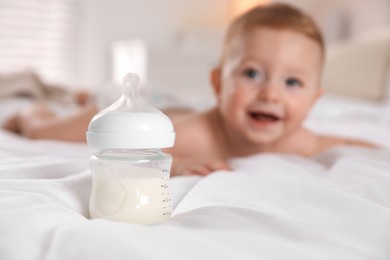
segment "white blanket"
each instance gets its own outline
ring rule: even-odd
[[[0,260],[9,260],[116,259],[299,259],[390,259],[390,158],[389,141],[380,136],[367,138],[383,144],[383,149],[373,150],[355,147],[339,147],[312,158],[278,154],[260,154],[245,158],[238,158],[231,161],[234,170],[230,172],[218,171],[206,177],[174,177],[171,181],[174,210],[172,220],[150,226],[135,225],[99,219],[89,220],[88,203],[91,185],[88,157],[95,151],[81,144],[43,141],[29,141],[4,132],[0,132]],[[313,128],[330,120],[322,118],[318,112],[310,124]],[[384,135],[388,129],[386,120],[377,132]],[[349,123],[350,131],[357,127]],[[365,136],[370,134],[367,126]]]

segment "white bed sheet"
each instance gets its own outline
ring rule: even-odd
[[[91,181],[87,158],[95,151],[84,145],[45,141],[29,141],[2,131],[0,135],[0,259],[95,259],[322,259],[390,259],[390,122],[386,105],[371,104],[329,97],[322,100],[310,116],[306,126],[316,131],[341,135],[352,135],[370,140],[381,145],[383,149],[373,150],[355,147],[339,147],[312,158],[278,154],[261,154],[232,160],[233,172],[220,171],[203,178],[197,176],[172,178],[171,182],[174,210],[172,220],[152,226],[134,225],[103,220],[90,220],[88,214],[88,203]]]

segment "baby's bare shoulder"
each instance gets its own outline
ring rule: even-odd
[[[186,119],[176,123],[174,121],[174,126],[176,134],[175,145],[169,152],[175,155],[180,156],[186,156],[200,153],[208,147],[211,144],[212,132],[207,118],[204,114],[200,113],[199,114],[195,114],[188,117]]]
[[[177,135],[182,136],[189,136],[187,135],[197,136],[207,134],[210,128],[206,116],[202,113],[198,113],[190,116],[189,116],[183,120],[179,121],[176,124],[174,121],[174,127],[177,134]]]

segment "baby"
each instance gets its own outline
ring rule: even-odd
[[[372,146],[364,142],[316,135],[304,129],[302,124],[310,109],[323,91],[320,85],[325,53],[324,43],[320,31],[309,16],[294,8],[284,4],[271,4],[253,9],[234,20],[227,32],[219,65],[211,71],[211,83],[217,98],[217,106],[209,111],[194,115],[176,124],[175,129],[177,134],[175,147],[166,151],[174,155],[172,175],[179,175],[193,174],[206,175],[215,170],[229,168],[226,159],[249,155],[263,152],[292,153],[304,156],[312,156],[337,145],[353,145]]]

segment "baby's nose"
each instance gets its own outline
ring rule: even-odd
[[[279,102],[280,99],[280,95],[277,89],[277,87],[269,84],[267,84],[260,87],[259,90],[257,97],[259,100],[267,102],[275,103]]]

